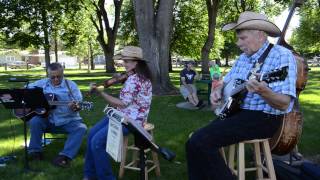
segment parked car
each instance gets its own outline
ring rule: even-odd
[[[27,63],[23,61],[16,61],[8,65],[9,68],[14,69],[27,69],[27,65],[28,65],[28,68],[33,68],[36,66],[32,64],[27,64]]]

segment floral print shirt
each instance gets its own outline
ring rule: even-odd
[[[120,92],[120,97],[121,101],[125,103],[126,107],[122,109],[117,109],[122,112],[128,117],[134,120],[139,121],[140,121],[141,125],[147,120],[148,114],[150,109],[152,97],[152,85],[150,80],[139,77],[137,74],[134,74],[129,76]]]

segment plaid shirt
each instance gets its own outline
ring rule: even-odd
[[[296,81],[297,75],[296,62],[293,55],[290,50],[278,45],[274,45],[274,46],[270,51],[262,66],[260,73],[264,73],[269,72],[275,69],[278,69],[285,66],[289,67],[288,71],[288,75],[284,81],[278,81],[268,84],[269,88],[276,93],[290,95],[291,99],[290,105],[286,111],[281,111],[277,109],[273,108],[267,104],[261,96],[256,93],[247,93],[242,105],[241,106],[242,109],[255,110],[263,111],[263,112],[271,114],[283,114],[291,111],[292,109],[294,100],[296,96]],[[228,74],[224,78],[224,82],[227,83],[231,80],[239,78],[240,79],[245,80],[248,78],[249,74],[255,63],[263,53],[269,44],[267,40],[263,45],[254,55],[248,56],[243,53],[240,56]]]

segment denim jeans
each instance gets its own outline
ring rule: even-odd
[[[85,157],[84,172],[84,176],[87,178],[93,179],[95,178],[99,180],[114,180],[116,179],[113,174],[112,171],[112,166],[111,166],[108,153],[106,151],[106,144],[108,129],[109,120],[107,116],[104,117],[104,118],[97,123],[90,129],[89,134],[87,138],[87,148]],[[124,126],[123,129],[123,135],[126,135],[130,132]]]
[[[213,121],[208,125],[196,131],[186,143],[186,151],[188,170],[188,174],[189,180],[228,180],[235,179],[230,170],[227,166],[219,152],[219,148],[240,142],[246,140],[269,138],[275,133],[280,126],[282,116],[277,116],[264,113],[260,111],[242,110],[237,114],[224,120],[217,119]]]
[[[72,121],[66,124],[59,126],[55,126],[54,124],[50,123],[48,119],[40,117],[41,116],[34,116],[29,122],[30,128],[30,132],[31,136],[28,151],[31,152],[38,152],[42,151],[42,136],[44,132],[59,133],[64,133],[68,136],[63,149],[59,154],[62,155],[66,156],[71,159],[75,157],[79,150],[82,142],[83,136],[85,135],[87,128],[85,124],[78,120]]]

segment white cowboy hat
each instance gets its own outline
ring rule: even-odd
[[[273,23],[269,21],[265,15],[253,12],[248,11],[244,11],[246,12],[241,13],[237,22],[235,23],[230,23],[226,25],[222,28],[222,31],[247,29],[248,30],[260,30],[266,32],[269,36],[276,37],[280,36],[281,32],[281,30]]]
[[[140,60],[145,61],[147,60],[143,59],[143,52],[141,48],[136,46],[126,46],[121,50],[120,54],[114,56],[114,60]]]

